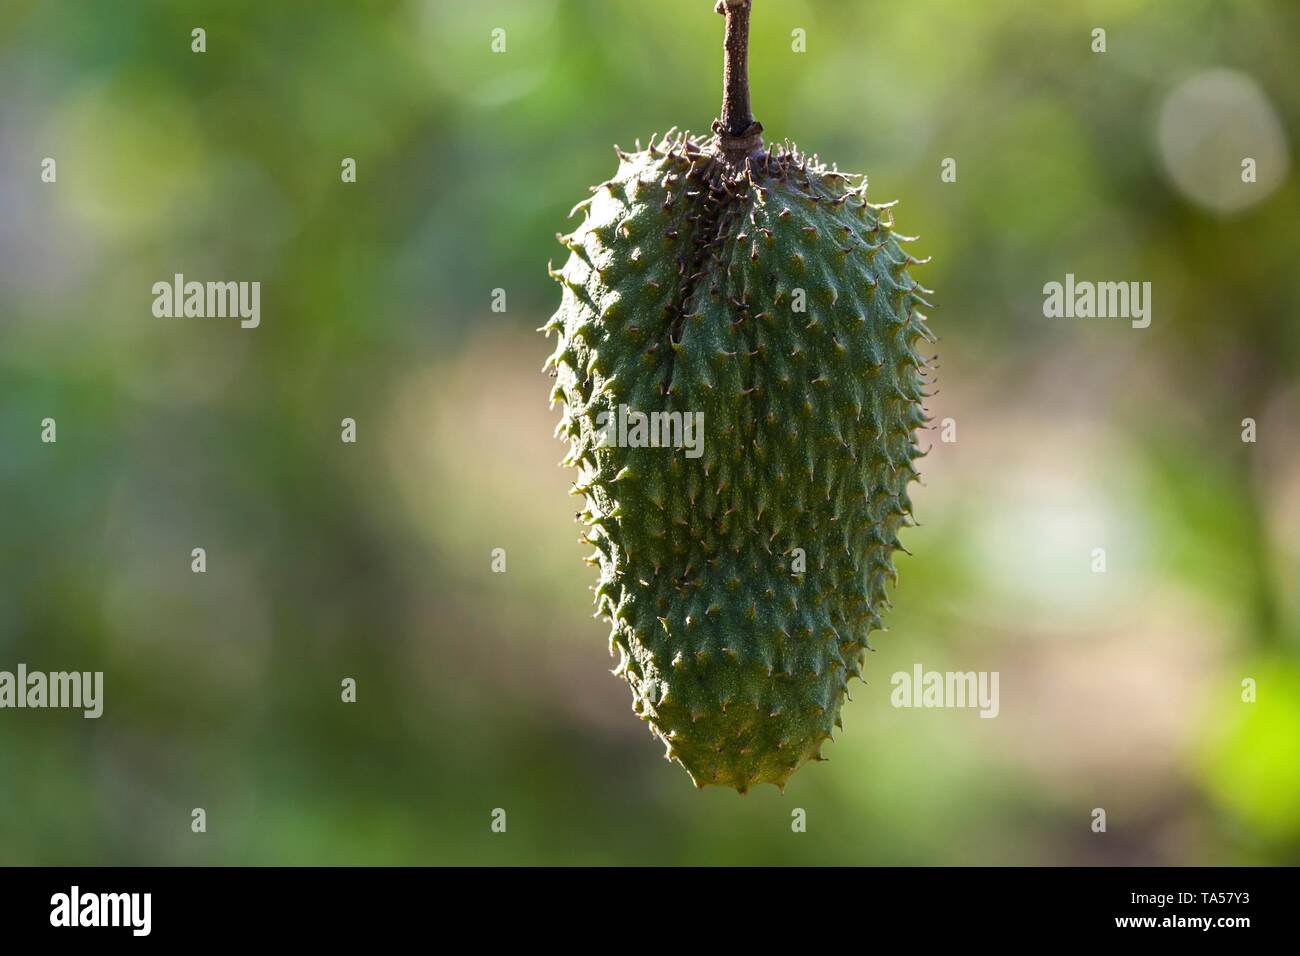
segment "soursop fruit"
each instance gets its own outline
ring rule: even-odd
[[[561,305],[544,330],[560,340],[546,367],[557,378],[551,399],[564,405],[557,434],[570,442],[565,463],[579,470],[573,491],[586,501],[579,517],[598,572],[596,612],[611,622],[610,645],[633,695],[634,708],[698,785],[723,784],[742,792],[765,781],[781,787],[802,763],[817,759],[836,726],[850,679],[861,676],[869,632],[881,626],[900,528],[911,523],[908,484],[917,477],[915,430],[924,425],[927,363],[917,348],[931,336],[922,313],[928,293],[907,272],[917,262],[894,227],[890,205],[867,202],[865,177],[844,174],[786,145],[764,149],[752,119],[736,133],[720,122],[712,139],[671,132],[620,158],[617,173],[576,208],[582,224],[560,239],[570,252],[564,267],[551,273],[563,286]]]

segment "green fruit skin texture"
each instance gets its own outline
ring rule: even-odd
[[[740,171],[716,158],[707,143],[682,134],[621,157],[617,174],[574,210],[585,214],[577,229],[560,239],[571,255],[555,277],[563,285],[562,304],[544,331],[558,333],[558,346],[547,363],[565,412],[556,433],[570,442],[564,463],[580,470],[573,492],[585,498],[584,540],[595,547],[597,614],[611,621],[611,651],[634,696],[634,709],[699,785],[726,785],[743,793],[757,783],[783,785],[802,763],[816,759],[837,725],[850,678],[860,677],[870,632],[880,627],[900,528],[911,523],[908,484],[917,477],[915,431],[929,420],[922,405],[929,366],[917,348],[933,338],[920,311],[926,291],[908,276],[911,263],[888,208],[867,203],[865,179],[830,170],[788,148],[753,158]],[[602,442],[598,415],[621,405],[639,412],[704,412],[703,454],[691,459],[681,447],[614,447]]]

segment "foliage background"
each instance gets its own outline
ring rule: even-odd
[[[939,292],[940,388],[932,413],[958,421],[958,442],[934,444],[890,619],[825,764],[802,769],[786,792],[695,791],[630,713],[626,688],[609,675],[604,625],[594,619],[541,364],[550,347],[536,332],[558,300],[544,269],[569,208],[616,166],[611,148],[676,124],[705,130],[719,106],[721,23],[708,0],[5,2],[0,12],[0,668],[105,670],[107,712],[96,722],[58,711],[0,711],[0,863],[657,863],[1300,863],[1300,280],[1294,144],[1300,110],[1300,7],[1290,1],[1096,0],[1092,2],[757,0],[751,53],[755,112],[769,131],[871,176],[874,199],[902,198],[897,220],[934,259],[919,275]],[[150,285],[174,275],[262,281],[263,326],[152,318]],[[889,674],[926,667],[1001,672],[1002,715],[891,709]],[[1044,319],[1041,286],[1065,276],[1153,282],[1154,322]],[[1226,67],[1226,89],[1259,93],[1170,107],[1180,82]],[[1260,159],[1260,184],[1236,183],[1245,155]],[[342,677],[358,679],[359,703],[338,702]],[[508,574],[489,574],[491,548],[507,548]],[[358,159],[359,183],[340,183],[341,157]],[[507,835],[488,832],[493,807],[509,811]],[[358,444],[339,443],[342,417],[358,420]],[[958,158],[958,182],[939,182],[941,158]],[[37,440],[45,416],[58,419],[57,445]],[[58,184],[38,180],[43,157],[58,159]],[[208,549],[208,574],[188,570],[194,546]],[[192,27],[207,29],[208,53],[190,53]],[[1093,27],[1108,29],[1108,53],[1089,51]],[[489,52],[492,28],[507,29],[508,53]],[[1260,423],[1256,445],[1238,438],[1245,416]],[[202,806],[209,832],[190,833],[190,808]],[[1092,808],[1107,809],[1108,833],[1090,832]],[[489,311],[492,289],[507,289],[508,313]],[[794,807],[808,811],[808,833],[790,833]],[[1244,677],[1258,681],[1258,703],[1240,702]],[[1089,570],[1096,546],[1107,548],[1108,573]],[[792,29],[807,30],[808,53],[791,52]]]

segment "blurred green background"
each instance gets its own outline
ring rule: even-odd
[[[536,331],[558,302],[545,270],[568,209],[617,166],[612,149],[675,125],[706,131],[720,100],[722,22],[708,0],[426,0],[422,2],[5,2],[0,25],[0,668],[104,670],[106,711],[97,722],[66,711],[0,711],[0,863],[590,863],[1199,864],[1300,862],[1300,209],[1292,152],[1300,119],[1300,6],[1290,0],[1107,2],[755,0],[751,56],[755,113],[769,132],[871,177],[873,200],[901,199],[896,221],[934,261],[917,275],[937,292],[941,390],[930,410],[955,422],[957,442],[933,440],[891,615],[825,763],[801,769],[785,792],[696,791],[632,714],[591,603],[542,364],[551,347]],[[174,275],[262,282],[262,324],[153,318],[151,284]],[[914,666],[1001,673],[1001,715],[891,708],[889,676]],[[1043,318],[1042,285],[1065,277],[1153,282],[1153,322]],[[207,548],[208,573],[190,573],[191,548]],[[340,703],[342,678],[358,680],[358,703]],[[1258,182],[1240,183],[1242,157],[1257,159]],[[490,573],[490,551],[506,548],[508,573]],[[344,416],[358,421],[356,445],[339,441]],[[57,419],[57,444],[38,440],[44,417]],[[342,158],[357,159],[358,182],[340,182]],[[193,807],[207,810],[208,833],[190,832]],[[207,53],[190,52],[192,28],[207,30]],[[43,158],[57,159],[57,183],[40,182]],[[507,834],[489,832],[496,807],[508,811]],[[791,833],[793,809],[807,810],[807,833]],[[1240,441],[1245,417],[1258,422],[1258,442]],[[1107,30],[1107,52],[1091,52],[1093,28]],[[957,159],[957,182],[939,179],[945,157]],[[1090,830],[1095,807],[1107,810],[1107,833]],[[506,30],[506,53],[491,52],[492,29]],[[1257,681],[1258,702],[1241,701],[1243,679]],[[1092,573],[1095,547],[1106,548],[1107,573]]]

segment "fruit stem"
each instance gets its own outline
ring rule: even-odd
[[[716,136],[716,151],[731,163],[739,166],[746,157],[762,150],[762,125],[755,121],[751,112],[748,71],[749,24],[752,0],[718,0],[714,10],[726,18],[723,98],[721,116],[712,126]]]

